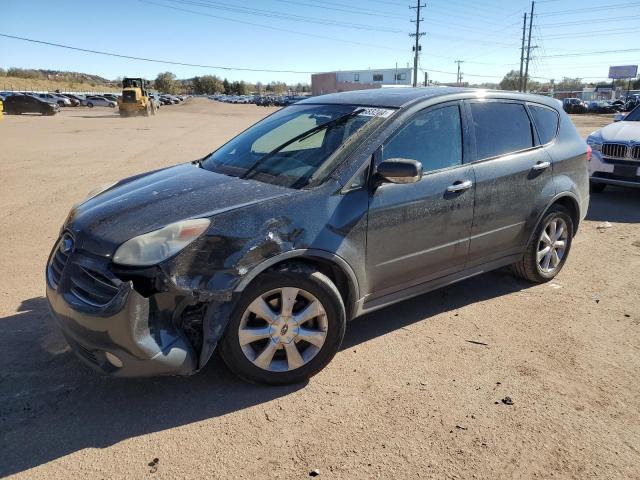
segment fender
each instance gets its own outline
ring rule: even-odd
[[[529,245],[532,240],[539,225],[543,218],[546,214],[551,206],[559,200],[563,198],[570,198],[573,202],[577,212],[578,212],[578,218],[580,221],[583,217],[580,208],[580,203],[578,198],[573,192],[569,191],[564,191],[555,195],[548,203],[546,207],[539,216],[535,222],[535,226],[532,230],[526,245]],[[574,237],[577,230],[577,224],[574,227]]]
[[[332,263],[342,271],[348,279],[349,295],[351,305],[346,305],[348,318],[353,318],[353,314],[355,310],[355,305],[360,296],[360,292],[358,280],[351,266],[341,257],[333,253],[324,250],[312,249],[296,249],[281,253],[269,258],[258,265],[245,275],[241,281],[234,289],[234,293],[240,293],[260,274],[274,265],[283,261],[298,258],[307,258],[311,259],[316,258],[326,260]]]

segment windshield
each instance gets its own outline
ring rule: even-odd
[[[627,121],[640,121],[640,106],[639,106],[635,108],[622,120]]]
[[[207,157],[202,163],[203,168],[220,173],[243,178],[248,178],[293,188],[300,188],[313,181],[321,182],[332,172],[344,156],[333,154],[346,149],[354,140],[380,123],[391,114],[393,110],[345,105],[294,105],[283,109],[264,119],[236,137]]]

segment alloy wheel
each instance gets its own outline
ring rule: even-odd
[[[537,257],[537,262],[539,270],[547,275],[553,273],[557,270],[563,259],[566,251],[568,238],[568,229],[564,220],[558,217],[555,217],[550,220],[542,231],[538,242]]]
[[[282,287],[261,294],[247,307],[241,319],[238,331],[238,337],[243,354],[256,366],[264,370],[278,372],[290,371],[302,367],[313,359],[323,347],[327,335],[328,323],[325,309],[319,300],[309,292],[295,287]]]

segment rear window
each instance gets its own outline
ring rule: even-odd
[[[524,105],[516,103],[485,102],[481,103],[470,103],[475,130],[478,160],[511,153],[533,147],[533,138],[531,124]]]
[[[539,106],[529,105],[529,108],[531,113],[539,135],[541,144],[546,144],[550,142],[555,138],[558,128],[558,124],[559,118],[556,112],[551,109]]]

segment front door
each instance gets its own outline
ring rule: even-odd
[[[415,184],[383,184],[371,194],[369,209],[366,262],[370,299],[386,295],[463,269],[467,257],[474,202],[474,186],[473,167],[463,164],[463,133],[460,104],[450,103],[424,110],[411,117],[383,145],[378,161],[397,158],[419,160],[423,166],[423,177]]]

